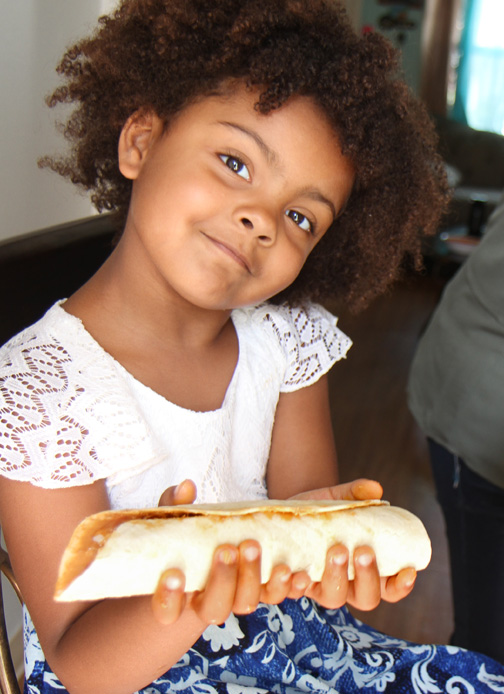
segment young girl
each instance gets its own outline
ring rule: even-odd
[[[502,691],[504,672],[495,662],[462,650],[411,645],[384,636],[355,621],[343,606],[347,602],[363,609],[407,596],[416,578],[412,568],[381,580],[371,548],[359,547],[352,558],[340,544],[329,550],[322,582],[311,585],[306,574],[278,565],[266,586],[259,581],[260,546],[253,540],[218,548],[205,590],[185,595],[183,574],[174,566],[161,577],[155,596],[85,603],[55,603],[52,596],[60,558],[74,528],[86,516],[105,509],[262,498],[365,498],[382,496],[379,484],[365,479],[337,486],[336,457],[328,413],[326,372],[350,347],[330,313],[308,301],[334,295],[358,307],[394,279],[404,258],[419,264],[419,230],[433,230],[445,197],[444,179],[428,121],[403,84],[394,78],[395,60],[390,48],[376,36],[355,37],[340,8],[328,0],[125,0],[113,15],[101,19],[97,33],[68,50],[58,70],[66,79],[49,103],[74,102],[77,106],[65,129],[73,148],[67,159],[43,162],[92,192],[96,207],[115,211],[123,232],[108,261],[77,293],[53,306],[40,321],[10,341],[1,351],[2,425],[1,524],[25,601],[26,692],[115,693],[360,691]],[[347,582],[348,561],[355,564],[356,580]]]

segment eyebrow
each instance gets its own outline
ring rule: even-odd
[[[335,206],[331,200],[330,200],[319,191],[316,189],[308,189],[300,191],[300,195],[322,203],[329,207],[333,216],[333,220],[337,220],[336,219],[342,211],[337,212]]]
[[[258,146],[268,159],[273,163],[278,161],[278,156],[264,141],[256,132],[234,122],[224,121],[218,121],[219,124],[235,129],[253,139]],[[316,189],[307,189],[300,191],[300,194],[328,206],[332,214],[334,221],[345,210],[347,200],[339,211],[337,211],[333,202]]]
[[[278,157],[276,153],[269,147],[259,135],[259,134],[252,130],[250,130],[239,124],[233,122],[223,121],[217,121],[222,125],[232,128],[239,131],[244,134],[253,139],[258,146],[268,159],[269,161],[274,162],[278,161]]]

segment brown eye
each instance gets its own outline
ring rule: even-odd
[[[237,157],[230,155],[219,154],[219,157],[224,164],[232,171],[238,175],[246,180],[250,180],[250,174],[245,164]]]
[[[304,215],[298,211],[290,209],[286,211],[286,215],[296,224],[302,229],[312,234],[314,230],[314,227],[311,221]]]

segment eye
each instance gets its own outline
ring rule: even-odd
[[[296,224],[303,230],[308,232],[312,235],[314,232],[314,225],[306,216],[295,210],[288,209],[285,214]]]
[[[250,174],[246,166],[238,157],[230,155],[220,154],[219,157],[224,164],[232,171],[244,179],[250,182]]]

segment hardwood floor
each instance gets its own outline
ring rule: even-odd
[[[419,336],[437,301],[444,285],[443,280],[427,275],[401,284],[357,316],[339,310],[339,326],[355,342],[346,360],[335,365],[330,373],[331,407],[342,481],[363,477],[377,479],[384,486],[384,497],[393,504],[409,509],[421,518],[431,538],[433,549],[433,558],[428,568],[419,574],[413,593],[398,604],[383,604],[373,612],[354,613],[365,622],[390,635],[420,643],[448,643],[452,629],[452,612],[447,549],[442,514],[436,501],[425,439],[408,410],[406,396],[406,385],[409,368]]]

